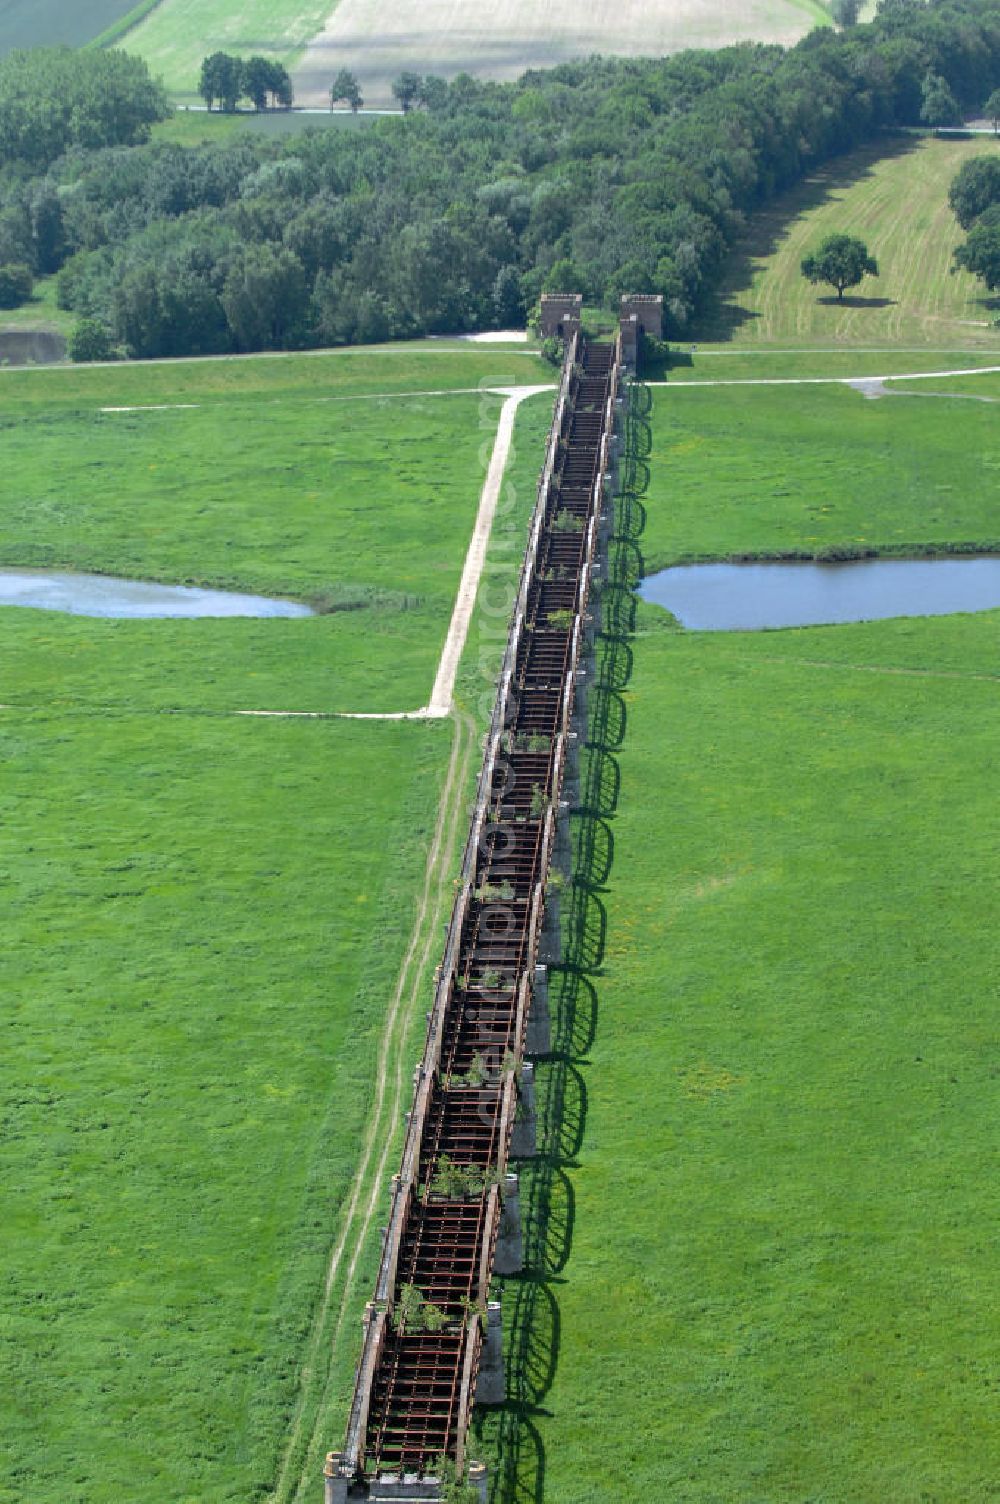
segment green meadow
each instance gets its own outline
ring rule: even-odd
[[[449,727],[177,717],[96,708],[3,714],[5,943],[3,1359],[1,1498],[11,1504],[70,1496],[94,1504],[116,1504],[141,1484],[159,1500],[241,1500],[266,1498],[296,1395],[297,1365],[365,1125],[385,1007],[406,943],[450,740]]]
[[[478,1420],[476,1444],[495,1463],[494,1501],[587,1504],[655,1497],[691,1504],[926,1504],[993,1500],[1000,1459],[995,1423],[996,1188],[986,1168],[996,1127],[996,817],[1000,612],[757,633],[686,633],[660,608],[632,604],[628,586],[666,560],[871,542],[880,549],[942,549],[994,536],[997,478],[988,403],[866,401],[849,389],[790,388],[639,393],[614,551],[618,584],[606,592],[577,853],[567,965],[555,975],[555,1052],[538,1072],[545,1127],[542,1158],[528,1168],[530,1273],[504,1285],[509,1405]]]
[[[204,56],[221,49],[244,56],[257,54],[275,58],[286,64],[292,63],[316,34],[322,31],[336,0],[162,0],[128,32],[123,44],[128,50],[145,59],[153,76],[160,76],[173,96],[196,98],[199,70]]]
[[[674,561],[771,555],[914,554],[997,548],[996,374],[894,382],[877,401],[828,380],[1000,364],[981,288],[945,274],[956,229],[946,209],[947,185],[964,154],[993,147],[982,141],[911,145],[842,162],[756,221],[710,333],[726,342],[676,352],[664,386],[637,394],[598,661],[566,966],[555,977],[556,1047],[538,1075],[545,1116],[544,1154],[529,1170],[531,1273],[505,1285],[505,1321],[513,1360],[506,1408],[479,1420],[478,1447],[495,1461],[494,1503],[603,1504],[632,1497],[698,1504],[975,1504],[995,1498],[1000,1456],[995,1421],[996,1189],[986,1167],[996,1129],[996,817],[1000,612],[754,633],[692,633],[630,594],[639,577]],[[884,276],[838,310],[800,281],[797,260],[819,235],[838,228],[869,235]],[[826,378],[824,384],[684,386],[685,382]]]
[[[75,0],[67,6],[66,0],[6,0],[0,10],[0,56],[11,50],[60,44],[80,46],[92,41],[99,33],[121,21],[134,6],[135,0]]]
[[[549,1286],[558,1309],[556,1371],[529,1414],[539,1448],[524,1447],[522,1481],[536,1479],[542,1455],[546,1504],[604,1504],[616,1498],[667,1498],[697,1504],[982,1501],[993,1498],[1000,1460],[994,1417],[996,1187],[986,1169],[995,1129],[996,884],[995,755],[1000,723],[996,651],[1000,614],[754,634],[684,634],[653,607],[640,610],[632,677],[624,694],[620,801],[613,815],[614,871],[590,898],[606,912],[607,940],[588,977],[597,993],[594,1044],[570,1062],[583,1083],[584,1127],[578,1154],[564,1163],[574,1206],[569,1260]]]
[[[772,347],[723,344],[679,343],[672,348],[666,368],[650,373],[649,382],[655,387],[664,378],[674,387],[697,382],[762,383],[800,380],[827,381],[877,376],[900,376],[956,370],[980,370],[1000,366],[1000,333],[987,346],[971,350],[962,346],[917,348],[905,346],[872,348],[863,344],[839,349],[823,343],[809,349],[788,348],[781,342]]]
[[[500,399],[453,390],[441,398],[399,394],[514,380],[535,361],[410,353],[345,362],[308,358],[7,374],[7,442],[15,484],[4,489],[5,564],[28,561],[346,598],[353,606],[301,621],[116,622],[13,609],[0,610],[0,728],[5,998],[3,1294],[0,1309],[3,1370],[1,1499],[117,1504],[141,1482],[154,1498],[203,1504],[308,1494],[322,1451],[339,1441],[378,1235],[379,1214],[364,1215],[378,1160],[360,1160],[365,1142],[395,1144],[405,1104],[377,1082],[409,1079],[461,836],[464,798],[477,761],[476,717],[502,651],[495,602],[513,591],[552,401],[544,394],[523,408],[489,562],[491,610],[479,606],[460,676],[459,716],[437,723],[239,718],[236,709],[411,709],[427,701],[475,513]],[[166,403],[201,402],[158,412],[101,414],[99,407]],[[359,1259],[331,1273],[331,1254],[343,1236]]]
[[[993,403],[920,396],[945,390],[985,396],[996,392],[996,377],[984,376],[893,384],[888,396],[872,400],[843,385],[660,387],[654,393],[648,461],[647,524],[641,542],[646,573],[673,562],[738,555],[827,554],[848,551],[903,555],[960,548],[1000,549],[997,496],[1000,485],[1000,428]]]
[[[414,345],[357,346],[330,351],[178,359],[80,367],[20,368],[0,372],[0,393],[4,417],[71,409],[237,401],[247,396],[260,401],[294,398],[309,401],[420,394],[516,384],[557,383],[553,367],[523,348],[499,351],[469,343],[458,349],[446,342],[424,341]]]
[[[189,109],[183,105],[167,120],[154,125],[151,132],[151,140],[190,147],[227,142],[246,134],[256,137],[280,138],[309,131],[333,129],[354,130],[368,128],[379,116],[361,113],[356,114],[344,109],[322,113],[278,110],[257,112],[249,110],[227,113],[217,110]]]
[[[483,478],[483,444],[491,445],[501,398],[474,389],[478,379],[515,380],[535,359],[402,355],[385,357],[206,362],[68,373],[61,370],[10,372],[5,439],[9,482],[1,508],[6,566],[65,568],[247,590],[308,600],[325,613],[309,620],[109,621],[16,611],[6,613],[11,647],[3,700],[21,705],[94,703],[217,712],[240,709],[395,711],[419,708],[428,697],[450,617]],[[419,391],[464,382],[470,390],[427,396],[398,394],[406,380]],[[361,389],[383,382],[389,395],[352,396],[353,372]],[[102,410],[138,405],[143,411]]]
[[[998,346],[996,299],[969,273],[952,271],[952,251],[965,238],[947,203],[950,183],[966,159],[1000,152],[1000,144],[985,135],[965,140],[907,137],[881,138],[865,148],[828,163],[798,187],[753,215],[746,239],[733,256],[717,302],[698,327],[700,338],[732,341],[736,347],[872,345]],[[839,303],[834,290],[808,284],[801,275],[800,260],[832,232],[861,236],[879,264],[879,277],[866,279]]]

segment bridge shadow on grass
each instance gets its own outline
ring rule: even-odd
[[[738,330],[758,319],[760,315],[741,301],[750,293],[759,263],[773,256],[793,223],[871,177],[878,164],[888,159],[905,157],[920,147],[921,138],[903,136],[881,136],[873,143],[827,162],[798,185],[765,204],[751,210],[747,234],[736,243],[727,261],[727,270],[718,288],[709,294],[693,323],[690,339],[722,342],[731,339]],[[862,306],[886,306],[868,302]]]
[[[563,955],[561,964],[549,968],[549,1001],[552,1024],[551,1053],[535,1066],[539,1153],[519,1166],[525,1262],[523,1273],[502,1282],[507,1398],[503,1406],[475,1412],[471,1454],[490,1458],[490,1504],[545,1504],[546,1452],[537,1422],[550,1413],[543,1407],[556,1375],[561,1342],[560,1287],[573,1276],[571,1256],[576,1210],[572,1170],[585,1150],[588,1057],[598,1035],[601,979],[607,931],[606,891],[614,860],[614,820],[622,787],[618,756],[627,732],[627,708],[623,693],[631,677],[634,659],[629,638],[635,627],[635,585],[644,573],[640,541],[646,518],[641,496],[648,482],[650,392],[633,386],[609,558],[608,577],[601,592],[586,747],[581,751],[579,802],[572,815],[573,877],[562,896]]]

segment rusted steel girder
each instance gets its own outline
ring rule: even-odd
[[[405,1497],[435,1499],[435,1469],[443,1456],[464,1468],[467,1432],[483,1350],[489,1288],[503,1212],[502,1194],[515,1119],[526,1029],[538,965],[548,880],[586,635],[589,591],[595,567],[621,362],[619,345],[588,343],[577,333],[568,346],[456,897],[415,1091],[400,1173],[395,1179],[375,1298],[366,1311],[364,1343],[344,1451],[327,1458],[328,1503],[387,1496],[386,1488],[409,1489]]]

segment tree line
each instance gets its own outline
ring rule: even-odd
[[[978,110],[1000,84],[1000,0],[886,0],[874,23],[815,31],[792,49],[750,44],[653,60],[599,59],[528,73],[515,84],[421,79],[404,118],[382,118],[361,131],[308,130],[281,142],[245,137],[211,146],[73,144],[44,169],[0,171],[0,264],[22,263],[38,274],[59,271],[58,301],[82,320],[81,348],[146,357],[362,342],[521,324],[542,290],[580,290],[590,302],[612,305],[623,291],[663,293],[670,336],[682,336],[717,283],[724,257],[755,209],[828,158],[857,146],[885,128],[920,124],[927,75],[942,77],[963,109]]]
[[[145,64],[121,51],[86,51],[60,47],[15,51],[0,60],[0,190],[11,178],[29,171],[43,171],[66,151],[76,147],[90,150],[113,145],[130,145],[147,140],[152,123],[167,119],[172,109],[160,84],[151,79]]]
[[[216,105],[226,113],[235,113],[242,98],[246,97],[257,111],[273,108],[290,109],[294,98],[292,81],[285,67],[274,60],[257,55],[244,59],[219,50],[203,59],[200,71],[198,91],[210,112]]]

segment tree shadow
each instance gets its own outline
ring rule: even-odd
[[[717,288],[710,293],[694,318],[691,338],[722,342],[731,339],[738,330],[760,317],[758,313],[741,301],[751,290],[760,263],[774,255],[791,225],[807,212],[819,208],[871,176],[877,164],[889,158],[904,157],[919,147],[920,138],[904,136],[881,136],[873,143],[827,162],[793,188],[754,208],[747,234],[736,243],[728,258],[726,274]]]
[[[641,376],[644,381],[659,381],[665,378],[671,370],[682,368],[691,368],[694,364],[692,353],[676,348],[667,347],[651,355],[644,349],[641,356]]]
[[[586,1068],[599,1029],[599,980],[607,936],[607,910],[600,896],[611,875],[615,848],[613,825],[622,781],[617,756],[628,728],[624,693],[634,668],[630,637],[635,623],[635,587],[644,565],[638,542],[647,518],[640,498],[649,476],[639,456],[650,451],[650,393],[642,386],[631,387],[623,468],[630,481],[615,503],[615,531],[609,547],[608,578],[602,590],[592,672],[595,684],[589,697],[587,740],[580,752],[580,800],[573,814],[574,858],[572,877],[561,901],[563,937],[562,962],[549,968],[550,1053],[535,1065],[538,1155],[520,1164],[520,1198],[525,1260],[524,1273],[502,1282],[507,1394],[503,1406],[475,1410],[473,1428],[479,1456],[491,1456],[489,1504],[545,1504],[545,1450],[536,1424],[557,1370],[562,1335],[558,1292],[570,1262],[576,1213],[575,1187],[569,1172],[584,1149],[588,1106]]]
[[[897,306],[897,300],[889,298],[871,298],[854,295],[845,295],[842,299],[832,296],[822,296],[817,298],[817,302],[825,306],[864,309],[877,309],[892,306]]]

